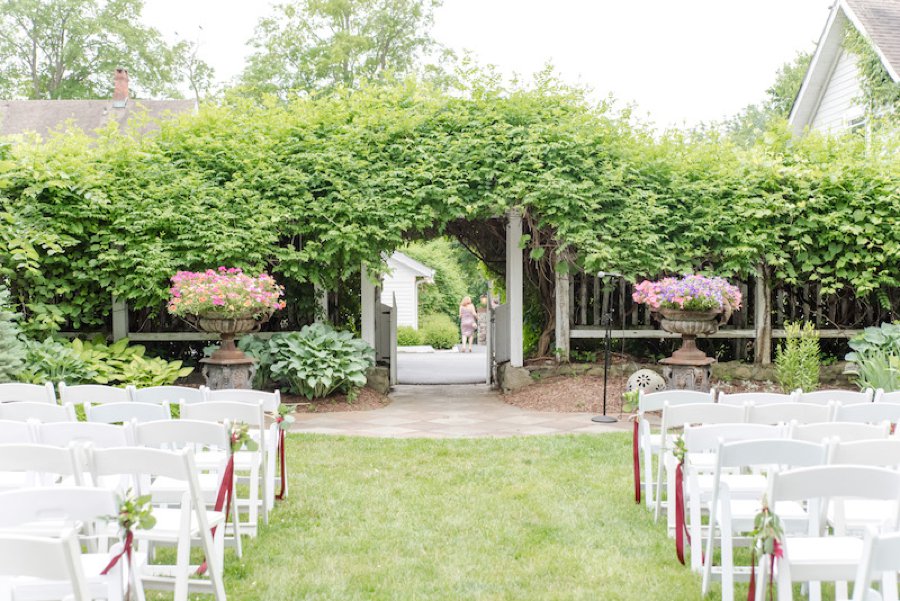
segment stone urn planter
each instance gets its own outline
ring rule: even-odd
[[[690,311],[660,307],[659,312],[661,316],[661,328],[666,332],[681,334],[682,338],[682,346],[668,359],[692,364],[708,359],[707,355],[696,346],[696,337],[712,334],[718,330],[720,324],[719,317],[723,312],[718,309],[703,311]]]
[[[710,390],[711,367],[717,360],[708,356],[696,346],[696,337],[716,333],[720,325],[725,323],[731,316],[731,310],[714,309],[705,311],[690,311],[668,308],[660,308],[661,328],[668,332],[681,334],[683,344],[671,356],[660,361],[663,366],[663,374],[669,389],[685,389],[706,392]]]
[[[219,334],[221,342],[219,348],[209,357],[200,360],[203,365],[202,372],[209,388],[214,390],[237,388],[250,389],[256,370],[256,360],[248,356],[235,345],[236,336],[258,331],[263,323],[268,320],[268,315],[260,320],[251,316],[229,317],[209,313],[197,316],[193,321],[195,327],[205,332]]]

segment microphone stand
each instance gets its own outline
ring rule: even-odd
[[[608,373],[610,365],[611,331],[613,318],[612,313],[612,298],[607,307],[607,311],[603,316],[601,320],[601,325],[605,327],[605,333],[604,340],[605,344],[604,353],[604,370],[603,391],[602,414],[592,417],[591,421],[599,423],[614,423],[618,421],[616,418],[607,415],[607,395]],[[611,275],[601,272],[600,277]]]

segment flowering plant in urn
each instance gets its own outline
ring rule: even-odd
[[[707,360],[706,355],[696,347],[695,336],[715,333],[720,325],[727,322],[733,312],[741,307],[742,297],[740,290],[721,277],[709,277],[697,274],[684,276],[680,278],[670,277],[655,281],[647,280],[636,285],[633,294],[633,301],[647,305],[662,315],[661,326],[664,331],[681,334],[683,339],[682,347],[675,352],[671,359],[678,363],[693,364]]]
[[[227,268],[222,266],[215,270],[211,269],[201,272],[178,271],[172,278],[171,297],[168,304],[168,309],[171,314],[180,316],[197,315],[213,315],[220,318],[242,319],[247,318],[260,319],[269,317],[274,311],[286,307],[282,297],[285,290],[269,275],[264,273],[254,277],[246,274],[239,268]]]
[[[215,270],[211,269],[200,272],[179,271],[172,278],[171,296],[168,305],[168,311],[174,315],[184,317],[201,330],[221,334],[222,345],[210,358],[222,362],[253,362],[244,353],[234,346],[234,335],[256,331],[275,311],[284,308],[286,303],[283,299],[284,289],[269,275],[264,273],[257,276],[246,275],[240,268],[222,266]]]

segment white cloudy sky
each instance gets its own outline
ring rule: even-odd
[[[433,34],[439,42],[457,51],[471,50],[482,63],[494,64],[506,73],[532,74],[550,60],[568,82],[586,84],[600,96],[611,93],[621,100],[636,103],[640,111],[661,126],[691,124],[725,117],[760,99],[779,66],[800,51],[812,50],[825,22],[832,0],[446,0],[436,14]],[[268,0],[146,0],[144,19],[167,35],[201,40],[203,57],[215,68],[218,78],[225,81],[239,74],[256,21],[270,10]]]

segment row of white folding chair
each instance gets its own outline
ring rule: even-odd
[[[280,391],[269,392],[247,389],[211,390],[204,385],[198,388],[170,385],[139,388],[130,385],[123,388],[91,384],[70,386],[61,381],[59,385],[61,403],[83,403],[100,404],[126,402],[185,404],[213,401],[252,402],[263,400],[266,411],[275,412],[280,404]]]
[[[1,444],[0,449],[0,472],[18,471],[29,475],[33,484],[54,484],[65,481],[73,482],[78,486],[86,485],[85,472],[89,474],[89,483],[117,478],[120,482],[119,493],[130,487],[139,495],[153,493],[146,485],[162,478],[182,483],[184,491],[176,508],[155,507],[154,512],[157,522],[153,529],[135,532],[135,539],[143,544],[156,543],[177,546],[176,563],[172,565],[148,565],[142,578],[146,585],[175,591],[176,601],[186,601],[189,590],[214,594],[218,601],[225,598],[221,569],[223,560],[225,516],[223,512],[207,509],[192,450],[188,448],[175,451],[133,446],[102,449],[87,446],[86,461],[83,466],[76,446],[54,447],[43,445],[19,445]],[[209,580],[192,578],[199,566],[190,566],[190,549],[192,542],[198,543],[206,557]],[[223,428],[219,441],[226,446],[227,435]],[[211,533],[211,526],[217,529],[215,539]],[[163,498],[170,505],[173,498]]]
[[[795,402],[817,404],[827,404],[834,402],[841,404],[846,403],[860,403],[871,402],[879,393],[884,394],[883,390],[876,391],[871,388],[867,388],[861,391],[855,391],[840,389],[825,389],[807,392],[798,389],[789,394],[762,392],[732,393],[719,392],[716,397],[717,402],[723,404],[736,404],[740,405],[749,402],[759,405],[776,403]]]
[[[862,559],[857,570],[854,584],[852,601],[882,601],[888,599],[883,595],[884,583],[881,591],[876,591],[869,586],[872,581],[880,579],[883,583],[888,579],[895,578],[897,573],[900,569],[900,532],[878,534],[867,531],[864,545]]]
[[[884,502],[891,507],[890,518],[879,529],[883,532],[896,532],[900,526],[900,471],[881,467],[853,465],[829,465],[825,466],[801,468],[772,473],[766,497],[773,506],[785,501],[805,503],[807,507],[808,531],[800,536],[786,533],[782,546],[783,554],[775,566],[779,601],[790,601],[793,597],[793,582],[808,582],[810,601],[821,600],[820,581],[836,582],[836,598],[846,598],[846,582],[854,579],[863,560],[864,540],[847,532],[844,524],[839,521],[833,524],[833,535],[826,535],[827,523],[823,516],[834,499],[852,499]],[[896,572],[885,573],[883,589],[888,597],[896,597]],[[758,568],[760,582],[765,582],[768,576],[769,557],[761,557]],[[756,601],[765,599],[765,586],[757,586]]]
[[[158,404],[122,402],[99,405],[92,405],[86,402],[83,406],[86,420],[90,422],[109,423],[122,423],[134,420],[141,421],[149,421],[172,418],[168,403]],[[77,422],[77,416],[75,408],[72,404],[55,405],[47,403],[27,402],[11,402],[0,404],[0,420],[23,421],[31,420],[44,423],[65,422]]]
[[[753,522],[759,509],[760,483],[746,484],[753,476],[735,475],[748,470],[760,471],[831,464],[849,464],[894,467],[900,466],[900,438],[867,438],[845,442],[826,436],[832,432],[807,428],[808,440],[781,439],[777,436],[758,439],[747,438],[747,429],[761,427],[756,425],[712,425],[685,429],[685,439],[690,453],[708,451],[716,445],[716,466],[711,480],[689,468],[688,485],[688,500],[690,512],[692,567],[696,568],[701,557],[703,561],[703,594],[707,592],[712,576],[722,576],[722,599],[732,600],[735,575],[746,577],[748,573],[735,570],[733,560],[733,547],[736,539],[755,528]],[[858,530],[883,521],[886,510],[883,505],[849,501],[831,506],[830,521]],[[796,531],[798,522],[803,526],[809,517],[803,507],[786,501],[773,508],[787,531]],[[699,554],[701,505],[708,508],[709,524],[706,534],[705,554]],[[717,540],[721,541],[721,570],[713,565]],[[868,432],[858,431],[858,435],[881,434],[870,425],[862,425]],[[857,429],[860,424],[850,424]]]
[[[660,431],[660,445],[665,454],[659,462],[656,481],[656,520],[664,506],[662,495],[663,476],[667,473],[667,499],[671,498],[671,494],[674,489],[674,461],[671,452],[674,430],[690,425],[740,423],[777,424],[782,423],[817,424],[829,422],[836,417],[844,418],[840,423],[859,422],[861,426],[869,423],[877,425],[885,437],[889,432],[890,424],[900,421],[900,405],[888,403],[866,403],[840,406],[835,403],[820,405],[805,403],[791,403],[752,405],[741,405],[698,403],[683,403],[674,405],[664,402],[662,424]],[[831,431],[846,431],[845,436],[856,436],[853,426],[831,427]],[[668,526],[674,528],[674,516],[668,511]],[[818,425],[819,430],[830,427]],[[797,432],[804,431],[801,426]],[[867,428],[858,428],[863,432]]]
[[[118,541],[118,527],[110,517],[118,513],[116,494],[112,490],[71,486],[60,487],[24,488],[0,494],[0,538],[8,535],[24,547],[11,549],[0,544],[0,563],[11,577],[0,582],[0,590],[6,587],[15,599],[62,599],[74,592],[77,599],[82,586],[87,593],[86,599],[102,598],[112,601],[121,601],[130,582],[138,600],[144,599],[141,576],[147,556],[142,553],[133,553],[131,567],[122,559],[105,575],[101,573],[112,557],[123,551],[122,541]],[[53,565],[59,549],[46,557],[27,555],[28,542],[23,537],[47,537],[49,542],[36,547],[47,550],[55,547],[49,541],[66,541],[70,536],[75,543],[75,550],[69,558],[69,574],[39,570],[35,565],[46,561]],[[82,543],[87,547],[87,553],[81,552]],[[16,567],[10,570],[10,563]]]

